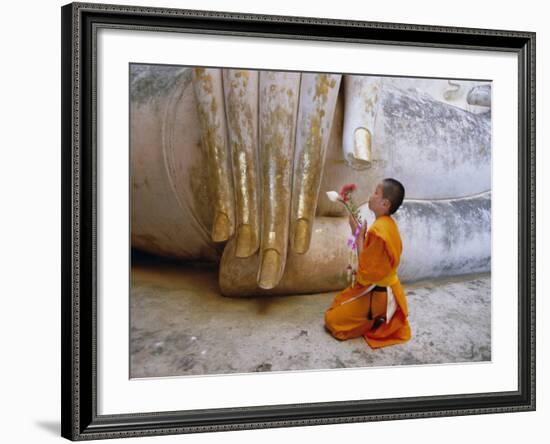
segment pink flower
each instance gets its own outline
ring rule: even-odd
[[[349,201],[350,197],[350,194],[356,190],[357,188],[355,184],[346,184],[341,188],[340,195],[345,202]]]

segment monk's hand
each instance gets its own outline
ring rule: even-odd
[[[223,243],[236,235],[235,256],[245,258],[257,253],[260,259],[256,279],[259,286],[266,289],[275,287],[282,277],[286,262],[289,240],[292,252],[299,254],[308,252],[328,141],[340,80],[339,75],[221,69],[195,68],[193,78],[202,132],[202,143],[208,154],[208,162],[215,217],[212,229],[212,240]]]

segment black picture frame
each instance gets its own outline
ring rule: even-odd
[[[62,436],[71,440],[79,440],[278,427],[526,411],[535,409],[535,32],[526,32],[339,20],[317,18],[274,16],[98,4],[72,3],[62,7],[61,61],[62,143],[62,296],[61,300],[62,320],[61,332],[62,350]],[[518,391],[354,401],[126,414],[101,416],[97,414],[96,339],[96,178],[97,174],[95,136],[96,101],[94,88],[95,32],[98,27],[111,27],[231,35],[399,45],[511,52],[517,54],[519,70],[519,128],[518,151],[519,167],[518,238]]]

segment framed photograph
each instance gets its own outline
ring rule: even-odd
[[[72,3],[62,8],[62,437],[78,440],[525,411],[535,410],[535,33],[526,32],[109,5]]]

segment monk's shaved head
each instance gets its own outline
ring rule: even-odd
[[[404,186],[400,182],[395,179],[391,178],[386,178],[382,181],[383,189],[383,197],[389,200],[391,205],[388,212],[390,215],[396,212],[401,205],[403,201],[405,193]]]

